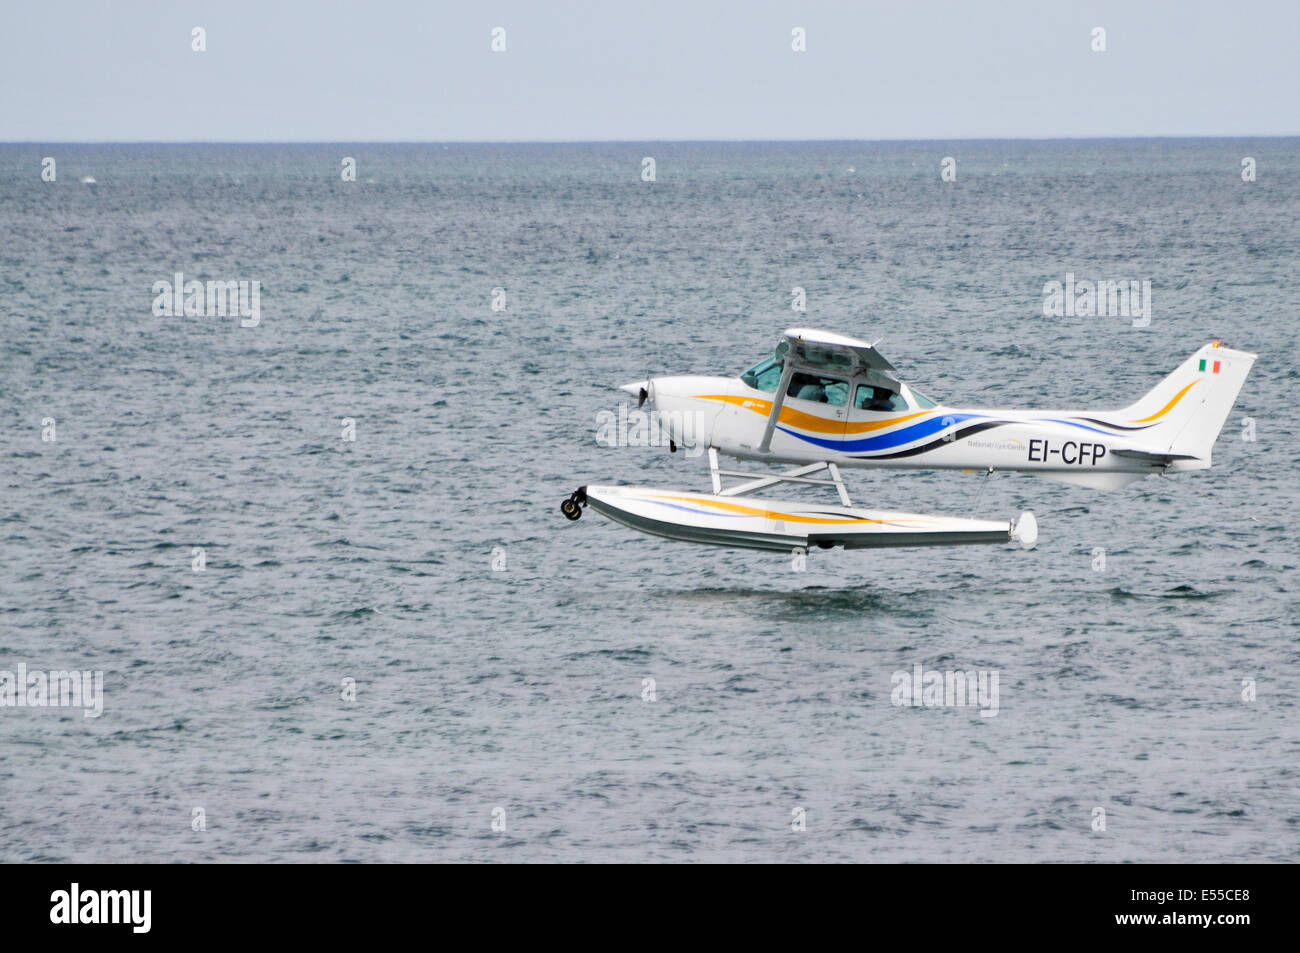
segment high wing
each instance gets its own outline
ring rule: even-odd
[[[831,332],[813,329],[792,328],[786,330],[776,348],[776,358],[782,362],[783,372],[773,400],[764,434],[758,449],[765,454],[768,450],[794,372],[828,373],[899,392],[902,385],[895,367],[868,342]]]
[[[793,362],[798,370],[827,371],[897,391],[902,383],[894,366],[878,352],[873,345],[861,340],[830,332],[811,329],[792,328],[785,331],[777,348],[777,355],[788,365]]]

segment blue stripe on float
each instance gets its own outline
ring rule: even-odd
[[[736,518],[745,518],[751,514],[743,514],[722,512],[714,509],[700,509],[655,499],[642,498],[644,502],[649,502],[697,514],[715,516],[722,516]]]

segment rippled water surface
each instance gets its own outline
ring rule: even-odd
[[[1293,861],[1299,839],[1296,578],[1300,141],[1151,142],[478,146],[0,146],[0,481],[0,668],[103,670],[103,717],[62,709],[0,709],[0,860],[159,860]],[[1101,494],[1020,475],[951,473],[853,474],[854,497],[864,504],[1005,518],[1030,506],[1042,525],[1040,546],[812,553],[802,573],[784,556],[710,549],[636,535],[591,513],[571,525],[557,505],[579,483],[625,481],[706,490],[705,462],[655,448],[598,447],[596,414],[623,403],[616,385],[654,373],[736,373],[762,357],[791,323],[876,339],[906,379],[947,403],[1013,406],[1125,405],[1212,337],[1261,355],[1216,446],[1214,470]],[[1065,276],[1151,280],[1155,306],[1147,329],[1113,318],[1043,318],[1042,286]],[[189,277],[261,281],[261,321],[154,316],[152,285],[179,270]],[[999,714],[891,705],[891,675],[914,667],[998,671]],[[792,287],[807,289],[808,314],[791,313]],[[939,181],[942,156],[957,158],[957,182]],[[358,182],[340,181],[342,156],[357,158]],[[57,182],[39,180],[42,156],[57,158]],[[1244,155],[1257,158],[1258,181],[1240,180]],[[657,159],[657,182],[639,179],[645,155]]]

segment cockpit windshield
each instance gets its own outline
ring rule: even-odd
[[[784,366],[773,357],[761,362],[741,375],[741,380],[749,386],[763,392],[773,393],[777,390]]]

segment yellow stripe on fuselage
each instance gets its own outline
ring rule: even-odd
[[[1195,379],[1179,391],[1177,395],[1157,413],[1148,417],[1130,421],[1133,423],[1143,423],[1155,420],[1161,417],[1174,407],[1182,398],[1190,388],[1200,381]]]
[[[926,411],[900,415],[882,421],[866,422],[850,422],[843,424],[839,421],[821,417],[783,406],[779,416],[779,422],[810,432],[833,434],[860,434],[884,428],[926,415]],[[770,401],[760,399],[725,395],[695,395],[694,399],[714,400],[733,404],[744,409],[748,409],[763,417],[770,415],[772,405]]]

